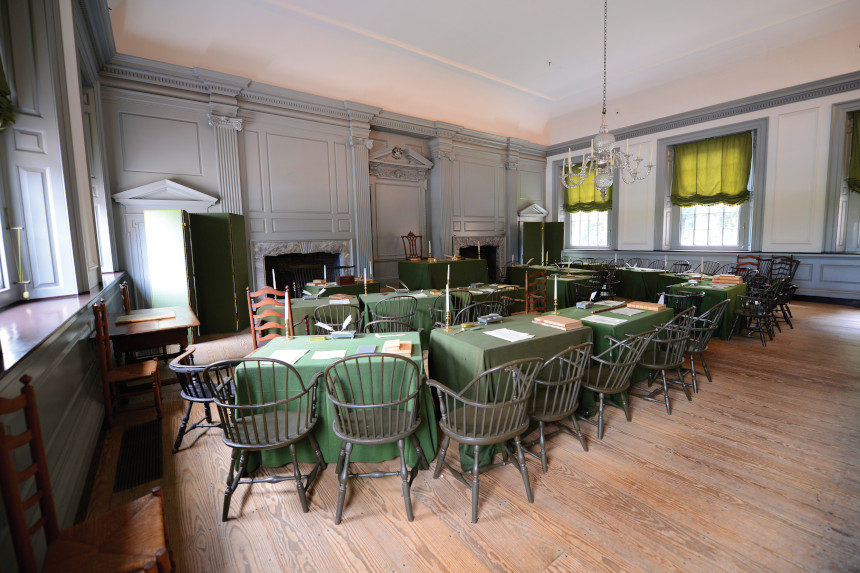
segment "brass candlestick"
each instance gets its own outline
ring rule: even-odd
[[[450,311],[446,311],[446,316],[445,321],[446,325],[445,326],[444,331],[449,332],[453,330],[450,325]]]
[[[556,297],[554,300],[554,310],[552,314],[557,315],[559,314],[558,307],[558,302]]]

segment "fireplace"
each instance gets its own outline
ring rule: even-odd
[[[473,258],[477,258],[477,246],[479,242],[481,246],[481,258],[488,260],[488,274],[490,282],[498,282],[504,268],[505,248],[505,236],[453,236],[453,242],[454,250],[462,256]]]
[[[322,267],[326,266],[328,280],[334,280],[338,274],[354,274],[351,269],[353,262],[350,241],[332,240],[317,240],[315,241],[278,241],[252,242],[253,266],[253,282],[255,290],[272,283],[272,270],[275,269],[275,278],[279,289],[283,289],[285,285],[303,281],[305,276],[295,279],[294,267],[301,267],[302,272],[320,275],[311,277],[311,279],[323,279]],[[283,258],[282,255],[291,255]]]

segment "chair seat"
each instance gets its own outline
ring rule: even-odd
[[[582,387],[591,391],[606,394],[615,394],[623,392],[627,390],[629,386],[629,380],[619,388],[615,389],[607,389],[598,378],[598,372],[596,368],[594,368],[589,371],[589,376],[583,379]]]
[[[349,412],[350,425],[345,431],[338,419],[333,422],[333,431],[341,439],[357,444],[373,444],[392,443],[404,438],[415,432],[421,423],[421,419],[412,412],[405,410],[397,412],[376,410],[375,415],[368,411],[368,420],[363,417],[358,411]],[[413,423],[407,427],[408,419],[415,416]]]
[[[297,412],[281,410],[277,412],[270,411],[264,414],[256,414],[236,419],[235,430],[239,435],[229,435],[226,428],[223,438],[224,443],[231,447],[247,449],[268,449],[286,446],[301,439],[312,429],[316,422],[316,418],[307,419],[306,412],[302,412],[300,420]]]
[[[161,495],[147,495],[98,517],[61,531],[57,540],[49,546],[43,571],[122,572],[140,571],[149,563],[153,562],[157,551],[168,548],[163,513],[163,500]]]
[[[459,408],[448,413],[448,422],[443,420],[438,423],[445,433],[461,443],[478,446],[495,444],[504,442],[520,434],[528,428],[529,421],[527,416],[523,415],[523,422],[504,434],[500,434],[498,429],[492,427],[498,420],[491,420],[489,416],[484,417],[482,412],[472,406],[463,408]],[[456,427],[451,425],[450,420],[455,420]]]
[[[666,354],[664,351],[647,351],[639,363],[640,366],[650,370],[672,370],[678,368],[683,364],[684,358],[683,353],[680,361],[668,362]]]
[[[552,393],[555,393],[555,389],[550,390],[547,386],[537,385],[534,391],[532,405],[529,415],[532,419],[545,422],[562,420],[574,413],[578,406],[578,397],[572,404],[570,408],[567,408],[563,411],[553,408],[553,400],[547,397]]]
[[[130,364],[112,368],[108,373],[108,382],[116,383],[130,381],[139,379],[149,377],[157,370],[158,364],[156,360],[149,360],[149,361]]]

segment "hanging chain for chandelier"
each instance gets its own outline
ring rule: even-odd
[[[581,186],[593,173],[595,187],[600,191],[601,200],[605,202],[607,190],[612,185],[615,171],[619,171],[624,182],[628,184],[647,178],[654,166],[651,161],[646,165],[642,165],[641,149],[635,158],[629,154],[629,140],[626,153],[615,147],[615,137],[609,132],[606,122],[606,93],[607,81],[606,77],[607,61],[607,14],[608,0],[604,0],[603,43],[603,74],[602,121],[598,133],[592,140],[590,154],[583,157],[583,163],[578,172],[574,172],[570,148],[568,152],[568,158],[563,164],[563,173],[562,182],[565,188],[569,189]]]

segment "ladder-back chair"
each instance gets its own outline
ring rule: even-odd
[[[310,334],[307,315],[303,315],[298,321],[294,321],[290,304],[291,300],[289,291],[280,291],[266,285],[260,290],[251,292],[249,287],[245,287],[251,328],[253,345],[255,349],[265,345],[268,341],[284,335],[295,336],[295,327],[304,325],[306,333]]]
[[[404,255],[406,259],[423,258],[423,235],[416,235],[411,231],[406,235],[401,235],[404,251]]]
[[[9,418],[0,424],[0,482],[10,535],[14,546],[19,572],[34,573],[39,571],[32,538],[39,530],[43,530],[47,544],[47,553],[41,570],[45,572],[102,571],[127,571],[140,570],[150,573],[173,571],[173,565],[168,540],[161,488],[154,488],[152,493],[102,515],[61,531],[58,522],[34,390],[29,376],[23,376],[20,396],[10,399],[0,397],[0,415]],[[21,484],[27,484],[32,477],[35,491],[27,500],[23,499]],[[16,451],[29,448],[28,465],[19,471],[15,464],[27,455]],[[22,431],[16,434],[6,433],[13,427],[21,427]]]

